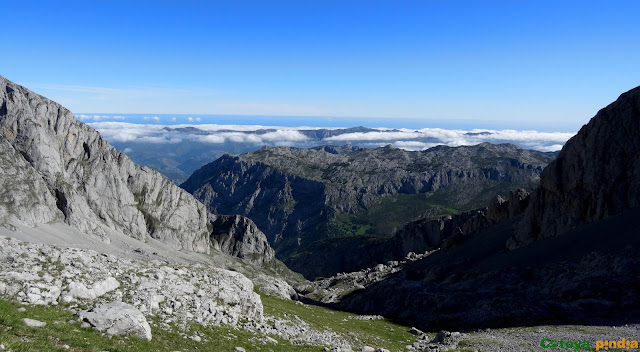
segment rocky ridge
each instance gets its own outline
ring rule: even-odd
[[[390,239],[365,248],[350,263],[351,267],[362,267],[368,264],[368,267],[337,274],[330,277],[317,279],[313,283],[314,291],[306,296],[326,303],[333,303],[340,302],[341,298],[352,292],[365,289],[372,284],[382,281],[392,274],[399,272],[411,263],[425,258],[430,255],[439,251],[445,251],[458,245],[467,238],[498,223],[514,218],[523,212],[529,202],[529,193],[523,189],[519,189],[510,193],[508,201],[497,195],[487,207],[451,216],[446,216],[436,220],[423,219],[407,224]]]
[[[552,237],[583,224],[601,220],[609,216],[621,213],[627,209],[640,207],[640,138],[640,86],[621,95],[617,100],[601,110],[572,138],[567,142],[557,157],[541,174],[541,181],[532,198],[532,203],[514,235],[506,245],[513,249],[530,243],[538,239]]]
[[[395,317],[423,328],[469,328],[541,324],[572,324],[615,325],[636,323],[640,305],[637,294],[637,273],[640,224],[637,220],[640,213],[638,186],[640,109],[640,87],[621,95],[619,99],[601,111],[568,142],[558,156],[542,173],[541,185],[533,194],[523,214],[509,217],[470,236],[463,236],[455,245],[408,264],[401,270],[344,298],[341,307],[367,313]],[[511,206],[497,203],[487,214],[511,213]]]
[[[80,231],[108,241],[104,228],[112,229],[142,241],[154,238],[176,249],[210,254],[212,246],[211,234],[216,216],[208,213],[204,206],[190,195],[153,170],[135,165],[126,155],[114,148],[95,130],[74,118],[71,112],[60,105],[7,80],[0,76],[0,145],[3,149],[2,166],[7,172],[0,178],[4,191],[1,197],[12,201],[0,203],[0,212],[5,226],[11,226],[11,220],[31,225],[60,219]],[[256,238],[252,243],[261,243],[262,232],[246,231]],[[269,257],[268,249],[264,246],[241,249],[244,254],[256,248],[267,250],[264,257]],[[16,180],[20,180],[24,192],[13,192]],[[23,194],[36,195],[26,203]],[[242,223],[250,227],[250,220]],[[261,253],[253,253],[256,259]],[[26,180],[35,180],[29,185]],[[237,228],[229,231],[240,232]]]
[[[419,152],[411,152],[389,146],[381,148],[371,149],[348,146],[326,146],[308,149],[275,147],[237,156],[226,155],[198,170],[181,186],[205,204],[211,212],[226,214],[241,214],[252,219],[266,235],[277,256],[293,269],[311,278],[318,273],[309,271],[310,267],[322,267],[343,258],[338,256],[311,263],[304,260],[314,257],[313,246],[323,240],[333,237],[347,237],[363,233],[369,236],[390,236],[394,229],[380,230],[368,222],[380,217],[374,214],[367,215],[370,219],[358,225],[358,229],[346,229],[341,224],[345,217],[352,219],[374,208],[397,210],[398,217],[408,217],[403,222],[415,220],[425,215],[434,216],[449,212],[451,208],[483,205],[497,193],[520,187],[531,189],[537,184],[539,172],[553,158],[541,152],[523,150],[513,145],[493,145],[484,143],[476,146],[454,148],[442,146]],[[319,273],[325,275],[355,269],[351,267],[339,267],[336,271]],[[404,209],[421,208],[420,213],[405,214]],[[408,199],[394,199],[397,194],[406,195]]]
[[[439,248],[446,249],[455,246],[469,236],[503,221],[513,218],[523,212],[529,201],[529,193],[523,189],[509,192],[508,200],[496,195],[486,207],[451,215],[442,216],[436,219],[424,218],[406,224],[392,236],[386,239],[367,243],[360,243],[356,237],[342,246],[336,246],[332,241],[328,241],[330,247],[324,251],[320,249],[313,251],[313,255],[302,256],[295,259],[296,264],[308,266],[305,272],[317,278],[340,276],[334,272],[356,272],[370,269],[377,265],[383,265],[404,260],[411,253],[425,253]]]

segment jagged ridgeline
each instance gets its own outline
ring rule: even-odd
[[[61,221],[82,232],[108,241],[107,230],[113,230],[143,241],[153,238],[175,249],[204,253],[210,253],[212,248],[227,250],[231,254],[261,263],[273,260],[273,253],[264,236],[250,220],[231,218],[210,214],[202,203],[152,169],[135,165],[125,154],[114,148],[94,129],[76,119],[66,108],[0,76],[0,166],[3,171],[0,175],[0,225],[11,228],[18,224],[32,225]],[[252,236],[248,240],[241,235]]]
[[[328,276],[340,271],[360,269],[340,266],[341,258],[353,255],[358,248],[391,236],[406,223],[421,218],[435,218],[442,215],[483,207],[497,194],[508,196],[510,190],[521,188],[532,190],[538,185],[540,172],[554,157],[545,153],[521,149],[511,144],[496,145],[485,143],[474,146],[451,147],[441,146],[422,151],[408,151],[388,146],[374,149],[349,146],[327,146],[305,149],[279,147],[267,148],[238,156],[226,155],[198,170],[181,186],[199,199],[214,213],[227,214],[241,214],[251,218],[266,235],[279,257],[291,268],[309,277]],[[316,254],[322,252],[322,260]]]

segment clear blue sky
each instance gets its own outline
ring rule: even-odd
[[[55,100],[77,113],[151,113],[358,116],[401,118],[492,120],[513,122],[515,129],[520,122],[557,126],[557,130],[574,131],[621,93],[640,84],[640,1],[346,1],[93,1],[7,1],[2,3],[3,52],[0,56],[0,74]]]

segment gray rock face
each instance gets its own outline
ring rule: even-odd
[[[412,221],[424,216],[429,202],[435,204],[441,201],[427,197],[436,194],[446,203],[442,207],[471,209],[484,205],[499,189],[506,190],[522,187],[533,189],[543,168],[552,158],[544,153],[523,150],[513,145],[493,145],[486,143],[475,146],[452,148],[442,146],[419,152],[411,152],[391,147],[371,149],[352,147],[321,147],[309,149],[283,148],[266,148],[236,157],[227,155],[199,169],[181,186],[205,204],[211,212],[223,214],[239,214],[250,217],[265,234],[278,255],[289,267],[311,278],[320,273],[307,269],[330,266],[344,258],[337,256],[324,259],[324,252],[312,262],[306,260],[323,250],[313,246],[328,238],[353,236],[356,232],[342,226],[345,217],[360,215],[373,208],[396,210],[397,217],[407,217],[402,222]],[[391,235],[397,228],[383,233],[371,228],[366,222],[361,227],[371,229],[371,236]],[[398,193],[412,197],[410,203],[392,198]],[[418,215],[415,210],[404,212],[416,203],[424,206]],[[330,274],[351,269],[338,267],[333,271],[319,274]],[[440,215],[448,211],[441,209],[431,216]],[[367,213],[366,217],[376,217]]]
[[[69,110],[0,76],[0,145],[2,149],[0,183],[4,190],[0,196],[0,225],[13,219],[29,225],[61,220],[85,233],[106,239],[104,226],[143,241],[154,238],[176,249],[205,253],[211,252],[210,235],[213,229],[210,218],[214,218],[200,202],[152,169],[135,165],[127,156],[109,145],[103,137],[89,126],[75,119]],[[217,232],[229,232],[240,238],[243,231],[238,225],[252,226],[248,221],[236,221],[233,229],[217,228]],[[254,226],[246,230],[251,233],[251,243],[264,242],[264,237]],[[264,250],[264,255],[254,252],[256,257],[272,257],[271,248],[258,246],[252,249]],[[251,253],[246,244],[237,254]]]
[[[236,215],[231,216],[217,215],[212,222],[213,228],[212,237],[221,251],[230,255],[252,262],[259,264],[268,263],[274,259],[274,252],[267,241],[264,235],[251,220],[245,217]]]
[[[126,155],[113,148],[95,130],[74,118],[71,112],[58,104],[0,77],[0,133],[28,162],[38,173],[56,200],[55,204],[64,217],[65,222],[84,232],[100,236],[104,235],[101,224],[143,241],[150,236],[176,248],[200,252],[209,252],[206,209],[188,194],[151,169],[136,166]]]
[[[121,302],[113,302],[98,306],[89,311],[79,313],[80,317],[87,322],[98,331],[107,333],[109,335],[119,335],[117,336],[130,335],[143,339],[151,341],[152,335],[150,326],[143,314],[136,308],[128,304]]]
[[[56,206],[56,200],[47,185],[39,174],[5,138],[0,136],[0,178],[0,225],[11,228],[11,223],[15,221],[33,226],[39,223],[45,223],[63,219],[63,214]]]
[[[535,192],[532,202],[512,239],[506,244],[510,249],[529,244],[537,239],[552,237],[583,224],[600,220],[628,209],[640,207],[640,116],[640,86],[623,94],[614,102],[600,111],[572,138],[566,144],[556,159],[542,173],[540,186]]]

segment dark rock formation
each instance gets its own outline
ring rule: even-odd
[[[487,207],[434,219],[422,219],[408,223],[388,239],[363,243],[356,238],[346,239],[344,245],[336,246],[333,240],[327,241],[326,247],[319,245],[313,248],[314,256],[306,255],[297,257],[291,260],[295,266],[306,266],[308,273],[315,277],[327,277],[336,272],[353,272],[391,261],[399,261],[405,259],[409,253],[423,253],[440,248],[444,250],[454,247],[466,238],[500,222],[508,220],[522,213],[526,207],[530,195],[522,188],[514,192],[510,192],[509,200],[505,200],[498,196]],[[333,256],[334,260],[329,259]]]
[[[440,250],[410,264],[382,281],[355,292],[342,302],[342,307],[404,320],[421,328],[431,329],[550,324],[618,325],[640,323],[639,257],[640,243],[640,126],[640,87],[619,96],[618,100],[602,110],[568,142],[558,156],[543,172],[540,186],[532,196],[524,214],[500,222],[460,241],[445,251]],[[512,208],[497,197],[486,214],[499,221]],[[526,205],[526,198],[521,199],[518,208]]]
[[[572,138],[568,141],[556,159],[542,173],[540,186],[533,195],[532,202],[512,239],[507,242],[508,248],[516,248],[542,238],[552,237],[583,224],[600,220],[628,209],[640,206],[640,132],[640,86],[623,94],[614,102],[602,110]]]
[[[216,215],[214,220],[212,221],[213,229],[211,236],[217,247],[223,252],[242,259],[259,264],[264,264],[268,263],[274,259],[274,252],[267,241],[264,235],[251,220],[245,217],[236,215],[231,216],[221,215]]]

